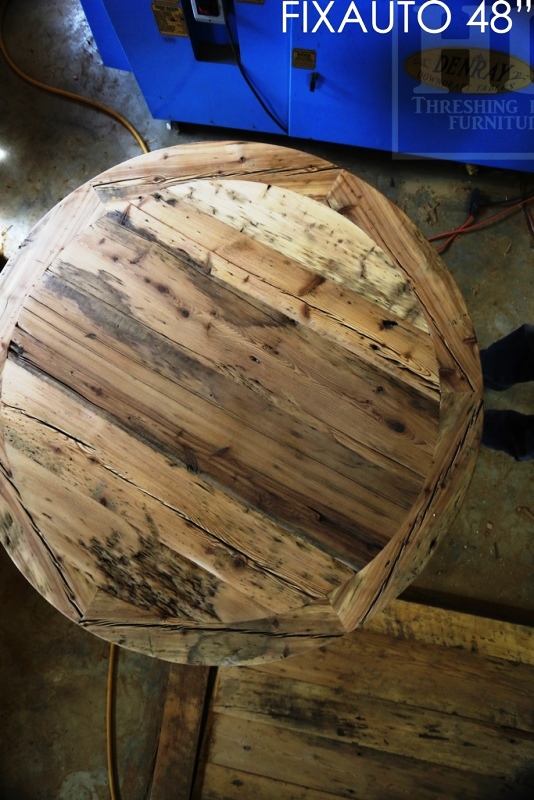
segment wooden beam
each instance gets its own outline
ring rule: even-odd
[[[364,626],[365,630],[386,634],[399,638],[475,652],[489,658],[495,658],[520,664],[534,665],[534,628],[461,612],[438,608],[422,604],[398,600],[393,602],[381,613],[366,622]]]
[[[189,800],[195,775],[205,702],[207,697],[210,669],[206,667],[173,664],[170,669],[159,744],[156,756],[152,785],[148,800]]]

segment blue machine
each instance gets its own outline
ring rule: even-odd
[[[154,118],[274,133],[416,155],[534,171],[534,91],[533,50],[534,10],[527,10],[528,2],[496,0],[313,0],[81,0],[105,65],[132,70]]]

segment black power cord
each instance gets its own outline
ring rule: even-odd
[[[230,44],[231,50],[237,66],[243,78],[253,94],[269,117],[285,134],[289,133],[288,129],[279,119],[273,111],[269,107],[253,84],[246,72],[241,60],[239,48],[234,39],[230,26],[228,17],[227,2],[223,0],[221,4],[223,17]]]

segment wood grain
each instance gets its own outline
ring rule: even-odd
[[[513,625],[519,644],[514,650],[512,632],[508,629],[509,645],[497,655],[483,646],[502,637],[502,622],[464,614],[463,626],[457,625],[457,614],[397,600],[362,628],[308,655],[253,667],[219,669],[205,735],[204,764],[193,791],[193,800],[217,800],[249,797],[326,800],[338,798],[419,798],[433,800],[438,797],[477,800],[503,796],[515,800],[529,798],[532,788],[532,760],[534,753],[532,702],[534,667],[524,662],[524,652],[532,649],[533,630]],[[447,618],[447,642],[440,633]],[[469,629],[472,642],[465,639]]]
[[[0,469],[1,539],[23,573],[61,611],[104,638],[165,659],[197,664],[259,662],[304,652],[361,624],[397,596],[422,568],[447,530],[465,492],[474,466],[480,433],[481,381],[476,344],[463,301],[439,258],[402,213],[365,183],[321,159],[282,147],[231,142],[181,146],[149,154],[107,171],[73,193],[45,217],[1,275],[2,367]]]
[[[531,627],[465,613],[425,606],[419,603],[394,601],[380,614],[373,617],[365,623],[364,628],[370,631],[391,635],[412,642],[431,644],[474,652],[488,659],[495,659],[534,666],[533,631]]]
[[[301,791],[301,787],[336,797],[372,800],[406,800],[412,796],[422,800],[434,800],[442,794],[443,786],[447,787],[447,797],[469,800],[489,800],[498,782],[499,789],[506,790],[506,783],[492,776],[481,776],[467,770],[458,770],[437,764],[431,769],[428,763],[407,757],[383,753],[350,741],[334,740],[313,733],[293,730],[280,725],[265,725],[258,721],[221,715],[215,722],[215,733],[212,752],[215,766],[227,768],[220,778],[219,790],[224,786],[224,799],[243,796],[238,787],[228,781],[228,776],[236,770],[248,774],[256,774],[263,767],[270,780],[265,780],[263,797],[274,800],[278,795],[280,784],[287,784],[286,791]],[[206,787],[201,800],[211,800],[218,795],[211,792],[211,765],[206,775]]]
[[[206,700],[209,675],[209,669],[178,664],[171,666],[167,683],[167,691],[151,787],[148,800],[189,800],[195,776],[203,711]]]

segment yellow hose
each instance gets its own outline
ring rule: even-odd
[[[114,742],[115,741],[114,730],[114,693],[117,652],[117,648],[115,644],[111,644],[109,654],[106,709],[106,730],[107,758],[108,780],[111,800],[120,800],[119,792],[116,782],[116,758]]]
[[[5,46],[3,35],[3,24],[7,2],[4,2],[0,10],[0,51],[10,68],[21,78],[28,83],[38,88],[58,96],[89,106],[102,113],[106,114],[118,122],[126,128],[136,140],[144,154],[148,152],[148,147],[139,133],[131,123],[124,117],[113,109],[90,98],[48,85],[28,75],[19,68],[12,60]]]

